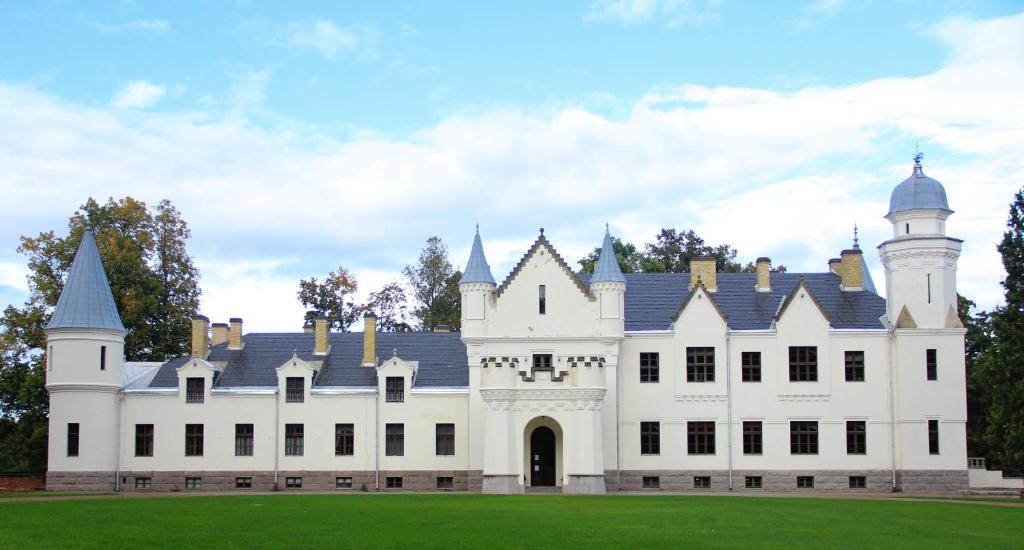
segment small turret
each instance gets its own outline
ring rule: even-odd
[[[462,296],[461,329],[464,337],[483,336],[486,332],[487,313],[491,305],[492,299],[496,284],[485,256],[479,230],[479,225],[477,225],[470,256],[468,260],[459,285]]]
[[[601,250],[592,276],[590,280],[590,290],[600,301],[601,330],[604,335],[622,337],[624,332],[624,296],[626,288],[626,279],[621,270],[614,249],[614,243],[607,226]]]

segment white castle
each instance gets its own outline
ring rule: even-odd
[[[945,235],[945,220],[951,214],[942,185],[923,174],[918,158],[912,176],[894,188],[887,216],[894,235],[878,247],[884,269],[887,300],[876,294],[857,243],[819,273],[774,273],[767,258],[758,259],[756,273],[717,273],[714,257],[694,259],[690,273],[621,273],[607,231],[594,274],[580,276],[561,258],[543,232],[500,285],[493,279],[478,231],[461,283],[462,332],[378,333],[370,313],[363,333],[329,333],[324,319],[296,333],[244,333],[241,318],[210,326],[205,316],[193,319],[192,354],[160,364],[123,361],[124,331],[91,233],[86,231],[48,329],[47,388],[50,394],[49,490],[446,490],[517,494],[539,486],[574,494],[623,490],[844,490],[939,492],[967,489],[964,329],[957,315],[956,264],[962,241]]]

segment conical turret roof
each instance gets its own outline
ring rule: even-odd
[[[104,329],[124,332],[125,330],[117,310],[108,280],[101,261],[92,230],[87,228],[83,235],[66,281],[55,310],[46,329],[72,328],[87,329]]]
[[[626,282],[615,255],[613,241],[607,227],[602,247],[593,275],[590,280],[591,283],[600,282]]]
[[[493,277],[485,256],[479,232],[479,226],[477,226],[476,232],[469,259],[459,284],[470,283],[484,283],[496,285],[496,281]]]

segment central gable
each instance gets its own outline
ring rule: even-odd
[[[523,270],[532,258],[540,252],[542,256],[545,250],[549,256],[561,269],[566,276],[570,278],[581,293],[590,298],[587,288],[545,237],[541,228],[541,234],[531,247],[525,254],[502,283],[496,290],[496,295],[501,296]]]

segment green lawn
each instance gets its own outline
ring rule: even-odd
[[[1024,508],[961,503],[790,498],[757,498],[702,496],[609,496],[603,497],[362,494],[339,495],[268,495],[132,498],[0,502],[0,548],[107,546],[111,547],[344,547],[475,548],[697,546],[701,547],[800,546],[827,547],[1021,547],[1024,543]]]

